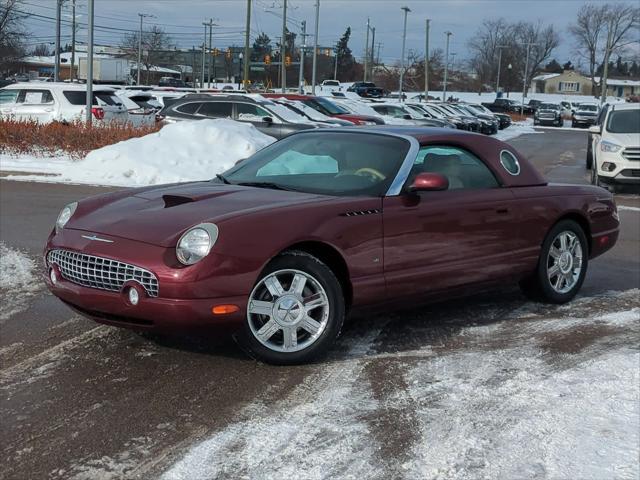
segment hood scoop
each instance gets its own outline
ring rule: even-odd
[[[169,208],[173,207],[187,203],[191,203],[195,201],[193,198],[187,196],[173,195],[163,195],[162,198],[164,202],[164,208]]]

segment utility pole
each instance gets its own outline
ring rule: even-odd
[[[380,64],[381,52],[383,44],[380,41],[377,45],[376,63],[379,64]]]
[[[303,81],[304,60],[306,44],[306,36],[307,38],[306,29],[306,21],[302,21],[302,26],[301,30],[302,44],[300,48],[299,73],[298,86],[300,93],[304,93],[303,87],[304,79]]]
[[[375,27],[372,27],[372,38],[370,54],[369,72],[369,76],[372,80],[373,78],[373,69],[375,65],[374,59],[375,39]]]
[[[204,27],[204,34],[202,46],[202,57],[201,76],[200,87],[204,89],[205,73],[205,67],[206,53],[207,31],[207,23],[203,23]]]
[[[282,89],[282,93],[286,93],[286,67],[285,63],[286,51],[286,38],[287,40],[286,31],[287,5],[287,0],[283,0],[283,19],[282,30],[281,53],[281,75]]]
[[[92,122],[93,88],[93,52],[94,30],[94,0],[88,0],[88,31],[87,54],[87,71],[86,94],[86,102],[85,106],[86,124],[90,127]]]
[[[426,19],[426,26],[425,49],[425,58],[424,73],[425,77],[424,98],[425,103],[428,101],[429,85],[429,37],[430,23],[430,19]]]
[[[203,80],[202,87],[204,87],[204,70],[205,66],[204,62],[205,56],[207,61],[207,82],[208,88],[211,88],[211,63],[212,39],[212,28],[214,25],[212,18],[209,22],[203,22],[205,29],[205,48],[203,54]],[[207,27],[209,27],[208,48],[207,50],[206,46],[206,35]]]
[[[523,90],[521,108],[521,115],[525,114],[524,113],[524,100],[526,96],[526,91],[528,76],[528,68],[530,53],[530,47],[539,45],[531,42],[527,42],[522,44],[527,46],[526,60],[525,65],[523,84]]]
[[[443,90],[442,101],[446,101],[447,82],[448,76],[449,51],[450,36],[452,35],[452,32],[446,30],[446,47],[444,75],[443,86]]]
[[[399,85],[399,97],[401,102],[403,102],[403,84],[405,64],[405,55],[406,33],[407,19],[407,15],[411,10],[406,6],[401,8],[404,12],[403,38],[402,42],[401,65]]]
[[[367,18],[366,31],[365,47],[364,58],[364,62],[363,81],[365,82],[367,81],[368,71],[369,49],[369,36],[370,24],[370,20],[371,19]]]
[[[192,73],[191,78],[192,86],[195,87],[196,85],[195,78],[196,80],[196,53],[195,46],[192,46]]]
[[[319,18],[320,0],[316,0],[316,9],[315,28],[314,45],[312,65],[312,95],[315,95],[316,78],[317,66],[317,53],[318,45],[319,23]]]
[[[498,67],[496,83],[496,96],[498,96],[499,91],[500,79],[501,69],[501,65],[502,49],[508,47],[505,45],[499,45],[497,47],[499,51]]]
[[[137,13],[140,18],[140,23],[138,43],[138,50],[137,73],[137,85],[141,84],[140,83],[141,77],[141,67],[142,45],[142,38],[143,22],[143,18],[148,17],[153,17],[153,15],[141,13]]]
[[[72,39],[71,44],[72,42],[71,61],[71,71],[70,80],[73,80],[75,77],[75,47],[76,25],[76,0],[72,0]]]
[[[251,60],[250,43],[250,32],[251,14],[252,0],[247,0],[247,9],[246,18],[245,37],[244,60],[244,68],[243,77],[244,89],[248,88],[249,83],[250,67]]]
[[[62,0],[56,0],[56,29],[55,52],[54,79],[55,83],[60,81],[60,50],[61,28],[61,14]]]
[[[611,51],[612,33],[613,26],[612,24],[612,20],[610,20],[608,25],[607,40],[605,52],[603,73],[600,84],[601,84],[601,95],[600,102],[602,106],[606,102],[607,92],[608,69],[608,65]]]
[[[334,79],[337,80],[338,61],[339,59],[339,51],[337,47],[335,49],[335,56],[334,75]]]

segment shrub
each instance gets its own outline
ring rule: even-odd
[[[0,153],[29,154],[40,156],[46,156],[66,154],[75,159],[80,159],[93,150],[135,137],[140,137],[160,130],[161,125],[157,124],[143,127],[134,127],[130,124],[122,124],[112,123],[97,127],[88,127],[81,121],[66,124],[55,122],[44,124],[29,120],[18,120],[0,119]]]

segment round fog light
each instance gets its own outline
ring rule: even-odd
[[[50,272],[50,279],[53,285],[56,285],[58,280],[57,277],[57,275],[54,269],[51,269]]]
[[[130,303],[135,306],[138,304],[139,300],[139,295],[138,291],[134,288],[133,287],[129,289],[128,294],[128,298]]]

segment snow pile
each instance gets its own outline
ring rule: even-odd
[[[7,247],[2,241],[0,244],[0,321],[5,320],[15,314],[25,309],[31,296],[40,289],[42,285],[36,277],[34,273],[36,266],[35,261],[20,251]]]
[[[500,140],[505,141],[509,140],[524,134],[543,133],[543,132],[536,131],[533,127],[533,122],[529,119],[519,122],[513,122],[508,128],[498,131],[493,137]]]
[[[186,121],[167,125],[158,132],[91,151],[83,161],[75,162],[58,158],[53,162],[46,158],[0,156],[1,168],[6,171],[31,172],[42,172],[52,175],[47,177],[8,177],[13,179],[121,186],[140,186],[209,179],[234,165],[239,160],[248,157],[276,140],[263,134],[250,124],[224,119],[213,120],[206,119],[198,121]]]

